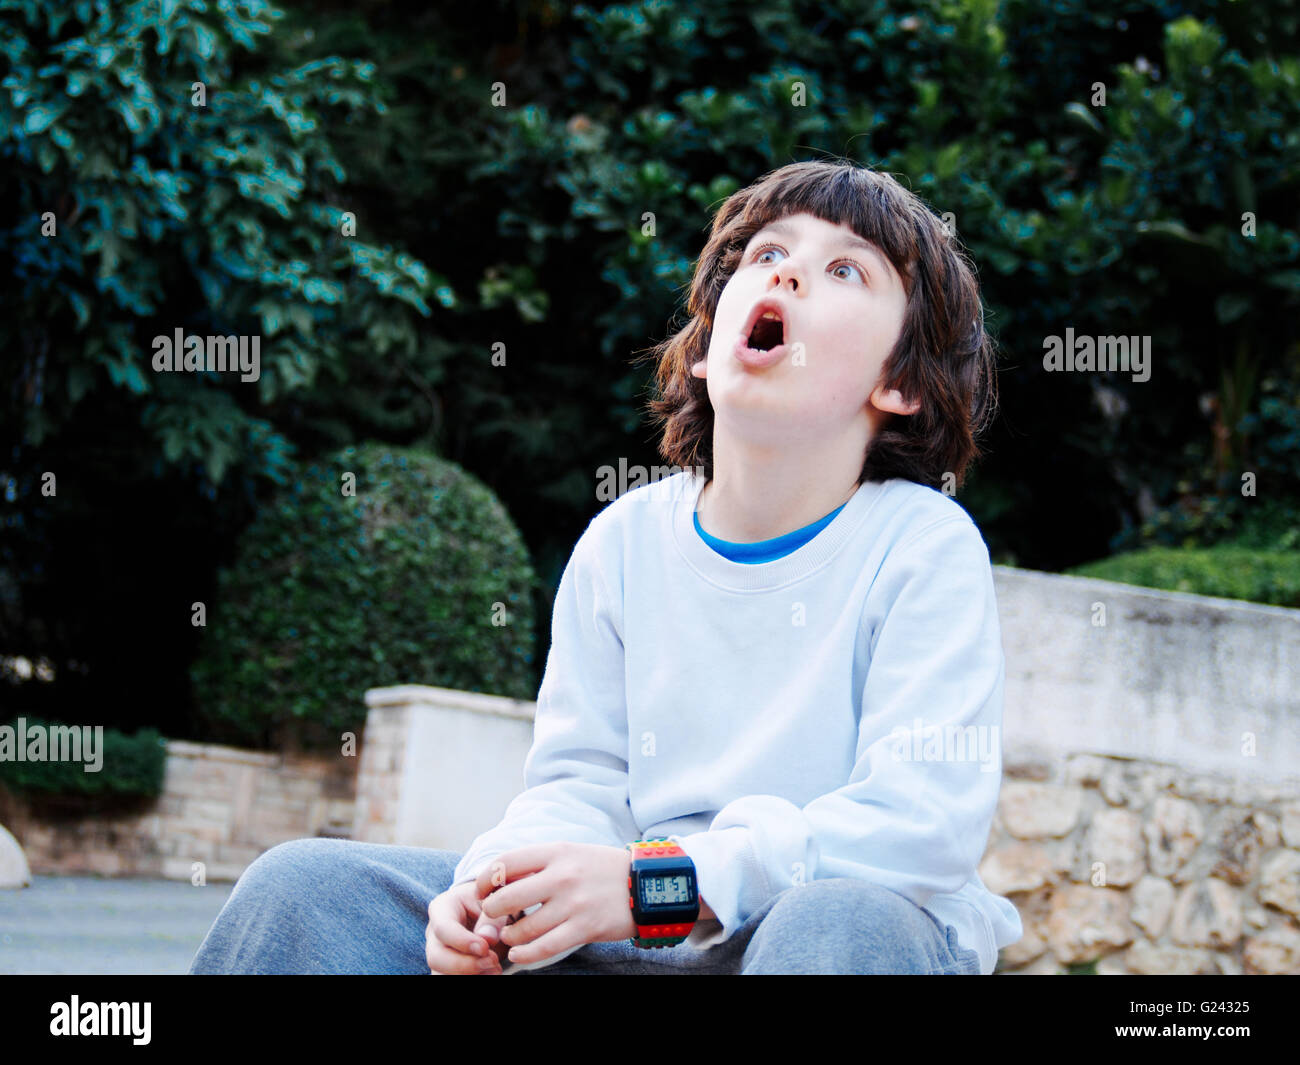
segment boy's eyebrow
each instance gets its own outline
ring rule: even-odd
[[[874,258],[887,276],[890,274],[889,265],[874,245],[856,236],[847,236],[837,235],[834,239],[834,243],[844,247],[856,248],[864,251]],[[764,233],[771,233],[795,238],[798,234],[794,224],[781,220],[777,220],[765,226],[755,234],[755,238]]]

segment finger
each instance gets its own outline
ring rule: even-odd
[[[432,974],[460,975],[488,974],[501,972],[501,963],[499,958],[490,951],[486,957],[481,957],[456,951],[439,942],[435,935],[426,944],[426,959]]]
[[[476,900],[466,898],[459,894],[446,894],[437,898],[430,905],[431,918],[429,924],[429,930],[437,935],[445,943],[453,949],[485,957],[490,951],[491,941],[470,928],[482,919]]]
[[[444,905],[435,911],[435,917],[426,928],[426,960],[432,973],[475,973],[500,971],[500,955],[483,942],[456,920],[447,916],[447,909]],[[463,941],[460,937],[468,937],[471,946],[468,951],[457,949]],[[476,947],[480,949],[481,953],[474,952]]]
[[[558,903],[552,902],[541,906],[528,915],[524,916],[501,930],[501,941],[512,947],[533,941],[557,927],[572,915]]]
[[[480,937],[489,945],[500,940],[502,930],[514,917],[491,918],[483,914],[478,919],[474,928],[474,934]]]
[[[547,843],[531,845],[512,850],[497,856],[480,873],[476,879],[479,898],[483,898],[493,891],[521,877],[541,871],[556,855],[559,850],[568,844]]]
[[[473,941],[478,943],[480,955],[486,955],[491,945],[491,940],[484,936],[477,926],[485,921],[478,900],[457,894],[451,897],[450,914],[450,919],[470,936]],[[443,940],[455,949],[466,949],[460,936],[455,936],[449,940],[445,936]],[[472,944],[468,949],[476,950]]]
[[[513,947],[508,952],[508,959],[517,964],[526,964],[546,959],[568,948],[580,945],[585,942],[576,928],[573,921],[569,920],[563,922],[545,934],[528,943]]]
[[[543,874],[530,874],[526,877],[496,890],[480,901],[481,912],[486,916],[495,918],[524,911],[548,901],[554,890],[554,877]]]
[[[484,937],[467,928],[460,922],[441,914],[429,923],[434,934],[441,943],[460,953],[482,956],[486,954],[489,944]]]
[[[475,929],[476,933],[484,937],[488,944],[490,952],[504,964],[509,945],[501,940],[501,933],[503,929],[514,921],[523,917],[522,913],[495,920],[481,917]]]

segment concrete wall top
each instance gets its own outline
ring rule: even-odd
[[[399,685],[383,688],[370,689],[364,694],[367,708],[376,708],[393,705],[417,706],[422,704],[447,708],[456,708],[514,718],[533,720],[535,713],[535,703],[530,700],[520,700],[507,697],[425,685]]]
[[[1165,762],[1189,768],[1280,783],[1300,783],[1300,610],[1145,588],[1101,580],[994,567],[994,573],[1007,670],[1004,718],[1004,756],[1016,759],[1051,758],[1068,752],[1088,752]]]

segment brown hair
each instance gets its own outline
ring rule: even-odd
[[[686,309],[690,316],[685,326],[640,358],[657,360],[655,379],[659,396],[646,405],[653,420],[664,427],[658,450],[672,465],[701,468],[711,480],[714,414],[704,380],[690,375],[691,365],[706,358],[716,306],[752,235],[785,215],[806,212],[834,224],[843,224],[879,248],[900,274],[907,299],[900,335],[882,367],[881,382],[922,404],[913,416],[892,415],[867,446],[859,482],[900,477],[938,488],[945,473],[952,473],[959,488],[970,463],[981,454],[975,440],[991,421],[996,404],[993,340],[987,335],[974,265],[939,218],[916,195],[903,188],[891,175],[847,162],[817,160],[785,165],[730,196],[715,216],[706,245],[696,265]]]

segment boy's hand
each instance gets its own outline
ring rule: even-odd
[[[500,940],[509,947],[509,960],[522,964],[543,960],[569,948],[593,942],[615,941],[635,936],[636,930],[629,905],[628,879],[632,860],[625,848],[565,842],[526,846],[501,854],[485,868],[476,881],[483,917],[495,920],[543,904],[534,912],[501,929]]]
[[[507,948],[500,944],[500,929],[513,920],[512,916],[494,919],[482,915],[476,882],[468,881],[453,886],[432,900],[428,908],[429,920],[426,931],[426,958],[431,974],[501,974],[501,959]]]

